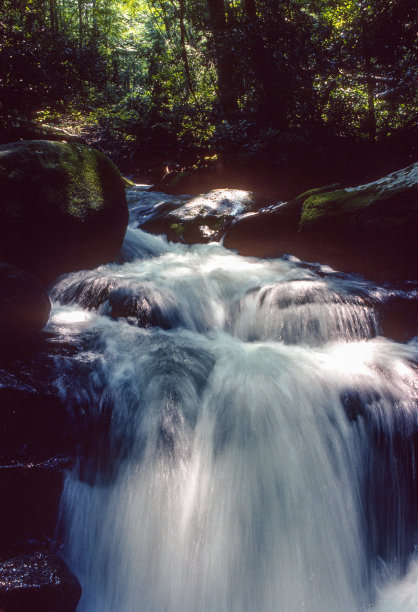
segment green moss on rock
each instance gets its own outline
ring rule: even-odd
[[[122,179],[125,187],[128,189],[136,186],[136,184],[132,181],[126,177],[124,176],[122,176]]]
[[[377,181],[364,185],[317,194],[313,194],[306,198],[303,205],[301,219],[301,229],[306,228],[309,224],[320,223],[331,218],[342,217],[346,223],[350,218],[357,219],[363,219],[367,217],[372,217],[381,223],[385,223],[388,217],[395,221],[402,223],[402,214],[415,215],[418,210],[418,198],[410,196],[417,193],[418,181],[418,163],[393,173]]]
[[[310,252],[337,267],[348,268],[382,276],[386,274],[415,277],[418,269],[416,238],[418,234],[418,164],[414,164],[371,183],[352,188],[341,189],[326,193],[312,195],[304,201],[299,228],[299,240],[301,245],[309,245]]]
[[[48,280],[59,273],[81,268],[94,266],[113,259],[119,250],[126,228],[128,217],[124,184],[119,172],[112,162],[100,152],[81,144],[44,141],[24,141],[0,146],[0,258],[31,270],[39,276]]]

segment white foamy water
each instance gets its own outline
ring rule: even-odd
[[[417,425],[416,343],[402,344],[382,338],[375,306],[384,291],[356,278],[304,266],[295,261],[242,258],[215,244],[190,247],[168,244],[164,240],[130,228],[123,251],[128,262],[66,276],[52,289],[55,302],[51,325],[63,339],[80,347],[78,353],[58,359],[57,385],[71,408],[80,430],[77,466],[67,478],[61,506],[64,552],[83,589],[79,612],[355,612],[374,608],[377,612],[409,612],[417,593],[415,565],[407,566],[413,554],[416,523],[415,441]]]

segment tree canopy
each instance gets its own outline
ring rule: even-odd
[[[185,155],[192,152],[230,149],[251,157],[278,136],[300,129],[328,131],[333,134],[373,140],[413,125],[417,118],[416,91],[415,2],[409,0],[3,0],[0,27],[0,128],[27,120],[53,121],[58,117],[88,125],[93,139],[95,133],[115,147],[122,162],[140,148],[151,159],[156,146]]]

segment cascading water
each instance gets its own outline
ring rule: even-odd
[[[55,304],[51,327],[76,350],[59,359],[57,383],[79,426],[78,465],[67,478],[61,506],[64,552],[84,591],[78,610],[90,612],[356,612],[372,608],[380,612],[416,611],[417,588],[411,588],[416,518],[415,450],[417,431],[416,341],[403,344],[382,338],[375,307],[386,291],[363,280],[290,259],[262,260],[240,257],[216,244],[188,247],[130,228],[121,254],[125,262],[65,276],[52,288]]]

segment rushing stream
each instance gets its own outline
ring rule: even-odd
[[[417,446],[417,338],[401,343],[382,337],[378,309],[392,290],[318,265],[306,265],[292,258],[269,260],[241,257],[217,244],[190,246],[170,243],[136,229],[138,212],[150,205],[150,193],[138,199],[119,263],[62,277],[53,288],[54,309],[50,328],[71,348],[57,360],[57,386],[73,411],[79,430],[77,467],[67,477],[61,507],[61,524],[65,558],[82,583],[83,595],[78,610],[85,612],[358,612],[369,609],[379,612],[415,612],[418,608],[417,566],[414,562],[414,538],[418,520],[414,453]]]

